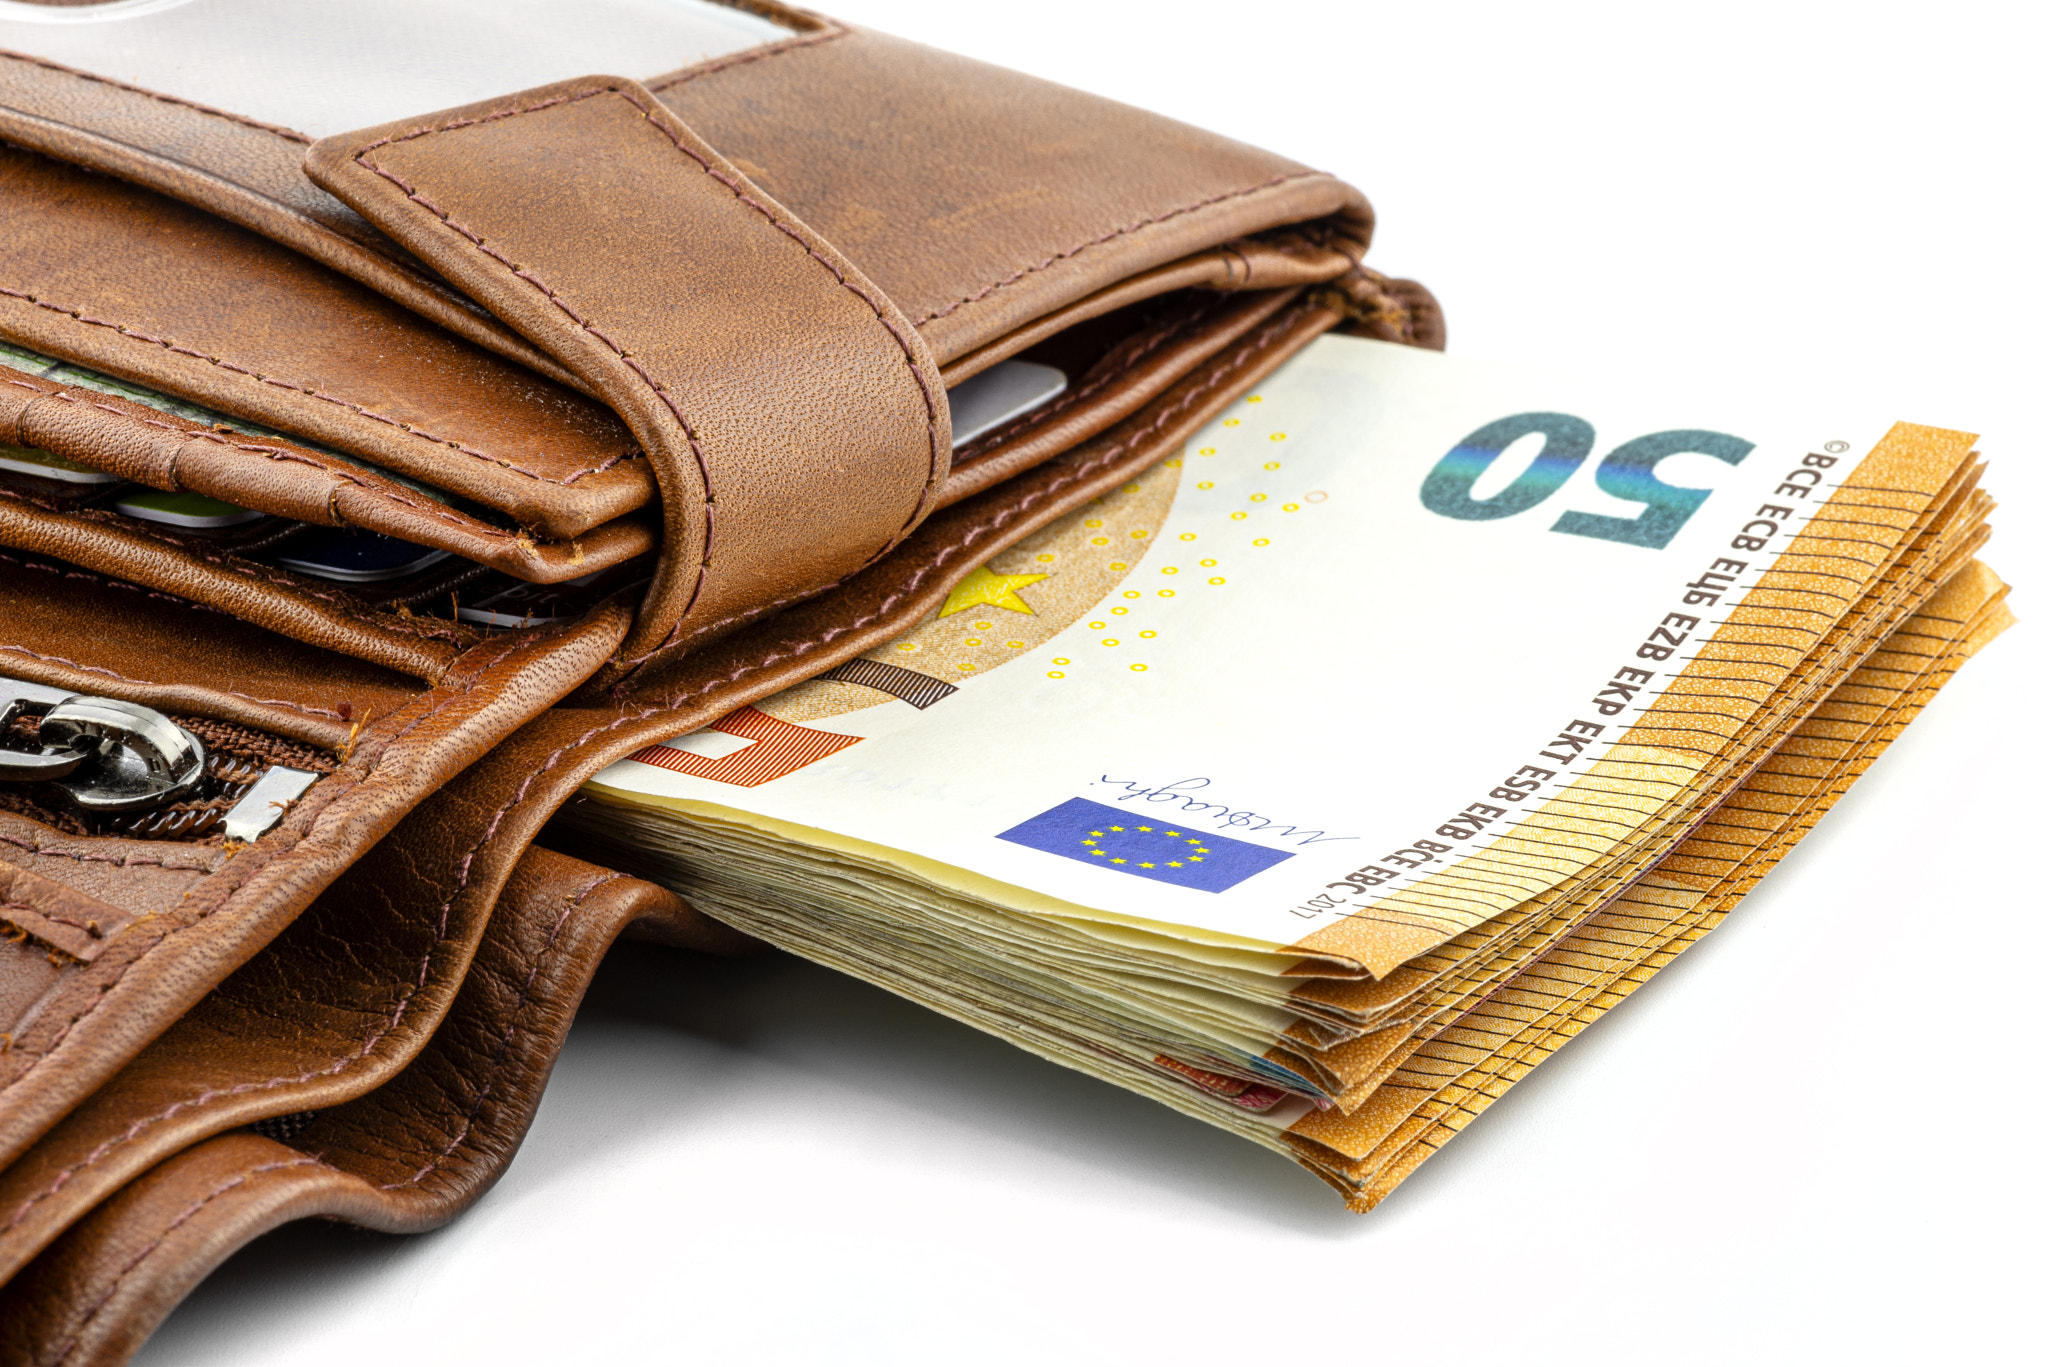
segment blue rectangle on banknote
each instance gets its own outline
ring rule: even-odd
[[[1221,892],[1286,859],[1293,854],[1168,823],[1148,816],[1075,797],[1000,834],[998,838],[1113,871],[1211,893]]]

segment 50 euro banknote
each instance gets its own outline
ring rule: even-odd
[[[1961,661],[2006,624],[2002,585],[1973,558],[1989,533],[1974,435],[1862,414],[1549,375],[1327,336],[1269,378],[1172,458],[971,571],[932,615],[902,636],[811,681],[606,769],[562,820],[605,857],[669,883],[732,924],[1291,1154],[1365,1206],[1419,1162],[1412,1127],[1441,1103],[1437,1051],[1456,1038],[1457,1078],[1497,1057],[1481,1093],[1578,1026],[1598,1001],[1748,889]],[[1476,1023],[1589,950],[1605,965],[1506,1033]],[[1713,836],[1728,814],[1789,783],[1806,785],[1775,826]]]

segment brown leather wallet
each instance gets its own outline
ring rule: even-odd
[[[1440,348],[1442,320],[1427,291],[1362,267],[1372,216],[1356,190],[1292,162],[1134,109],[771,3],[675,0],[657,23],[643,6],[509,3],[488,42],[420,3],[357,4],[344,32],[312,0],[280,0],[270,25],[234,24],[235,0],[196,0],[80,24],[0,24],[0,425],[0,672],[11,689],[0,747],[0,1259],[8,1350],[28,1360],[118,1361],[219,1257],[272,1222],[314,1212],[404,1229],[447,1218],[491,1181],[516,1146],[588,971],[618,928],[636,919],[703,948],[737,945],[657,891],[530,848],[547,816],[606,763],[840,664],[903,631],[994,553],[1158,460],[1312,337],[1332,328]],[[1017,362],[1066,378],[1058,396],[953,432],[970,384]],[[641,78],[582,74],[630,60]]]

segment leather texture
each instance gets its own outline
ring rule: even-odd
[[[162,196],[19,150],[0,147],[0,336],[278,430],[296,433],[497,510],[548,539],[572,537],[650,501],[655,484],[626,427],[605,407],[431,325],[427,320],[282,247]],[[263,507],[258,476],[237,496]]]
[[[1246,289],[1304,282],[1287,276],[1311,263],[1323,280],[1341,274],[1370,243],[1371,211],[1356,190],[1292,161],[1102,98],[775,4],[755,7],[797,30],[793,38],[644,80],[646,86],[760,188],[850,257],[923,331],[944,366],[1007,334],[1096,296],[1094,313],[1190,284]],[[420,299],[434,274],[299,172],[308,136],[17,54],[0,57],[0,132],[11,142],[148,187],[266,236],[396,299],[473,341],[477,326]],[[1306,263],[1299,246],[1272,249],[1255,235],[1327,216],[1333,229],[1319,257]],[[533,348],[485,315],[479,320],[504,347]],[[1158,267],[1205,252],[1193,270],[1145,278]]]
[[[306,157],[308,173],[555,357],[625,418],[657,472],[669,544],[625,652],[632,658],[718,630],[747,611],[813,594],[887,552],[925,515],[950,466],[950,416],[935,358],[903,313],[832,246],[764,194],[633,81],[596,76],[319,142]]]
[[[299,171],[304,152],[313,139],[308,133],[236,112],[153,90],[28,53],[0,53],[0,138],[166,193],[227,221],[249,228],[380,292],[471,342],[550,374],[553,364],[545,355],[400,252],[348,208],[308,181]],[[829,21],[777,3],[744,5],[792,31],[778,46],[838,31]],[[448,102],[425,99],[420,108]]]
[[[648,519],[619,515],[567,541],[543,542],[435,500],[366,467],[301,443],[224,431],[99,392],[0,368],[0,438],[89,464],[158,490],[200,494],[312,525],[360,528],[443,550],[533,582],[557,583],[629,560],[656,548],[657,534]],[[24,490],[9,491],[20,505],[64,512]],[[107,528],[124,525],[114,513],[97,520]]]
[[[521,858],[440,1029],[411,1064],[376,1091],[281,1127],[265,1126],[285,1142],[243,1129],[214,1137],[148,1169],[11,1278],[0,1292],[0,1358],[10,1362],[83,1364],[123,1362],[185,1293],[241,1244],[286,1221],[320,1215],[395,1233],[432,1229],[465,1209],[502,1174],[530,1124],[550,1071],[595,967],[622,930],[707,953],[752,953],[754,942],[689,910],[667,890],[534,846]],[[0,1226],[37,1218],[70,1174],[62,1170],[36,1172],[41,1186],[23,1203],[12,1188],[0,1201]]]
[[[887,37],[775,12],[797,35],[655,80],[661,101],[718,130],[700,139],[640,93],[637,125],[610,95],[535,109],[530,94],[495,104],[529,113],[423,136],[425,120],[378,155],[439,160],[471,177],[476,213],[511,214],[521,234],[555,223],[549,298],[510,273],[384,179],[316,149],[307,164],[317,177],[352,168],[394,242],[295,171],[281,180],[276,146],[306,152],[297,135],[32,60],[0,63],[35,116],[33,145],[82,157],[84,141],[136,154],[91,161],[183,200],[16,152],[11,296],[0,292],[0,334],[321,442],[507,513],[520,526],[509,537],[444,518],[426,542],[523,577],[552,583],[629,557],[650,535],[644,522],[598,527],[655,495],[642,444],[690,447],[687,459],[661,458],[665,548],[625,658],[702,638],[834,581],[862,561],[830,543],[870,519],[898,534],[919,516],[1052,449],[1043,439],[951,490],[930,360],[951,380],[1162,293],[1261,292],[1325,283],[1350,270],[1369,237],[1370,215],[1355,190],[1296,164],[1147,113]],[[319,209],[330,229],[431,274],[488,263],[461,283],[536,340],[593,351],[583,362],[611,370],[606,399],[635,425],[636,444],[607,412],[551,385],[507,381],[495,357],[212,214],[225,185]],[[844,303],[882,323],[918,381],[925,414],[924,491],[891,522],[868,457],[903,417],[821,400],[815,378],[851,353],[796,345],[781,289],[789,258],[826,270]],[[643,383],[626,358],[571,321],[579,297],[640,310],[709,290],[699,302],[726,323],[716,290],[747,295],[776,321],[689,340]],[[804,458],[761,463],[732,448],[748,477],[735,481],[666,399],[691,383],[762,443]],[[232,464],[216,451],[214,495],[289,516],[294,505],[261,452]],[[790,522],[808,477],[841,473],[831,512]],[[624,126],[646,131],[632,168],[589,152]],[[309,218],[241,215],[246,223],[303,249]],[[696,250],[660,253],[654,236],[617,227],[666,219]],[[270,615],[306,625],[313,644],[356,649],[292,605]],[[694,154],[702,183],[745,190],[676,202]],[[503,145],[491,169],[429,149]],[[879,392],[852,366],[838,381],[871,407]],[[742,231],[721,236],[700,216],[722,205]],[[554,187],[572,187],[573,199],[530,213]],[[528,146],[533,127],[554,128],[548,147]],[[765,539],[752,530],[763,508],[777,525]],[[860,430],[850,451],[822,435]],[[730,143],[747,149],[735,163],[710,150]],[[787,349],[754,365],[747,347]],[[733,388],[730,375],[748,374],[761,392]],[[326,148],[376,140],[343,134]],[[583,389],[589,378],[549,362]]]
[[[363,1097],[386,1109],[394,1133],[454,1133],[465,1120],[447,1111],[445,1087],[423,1101],[400,1083],[462,1011],[480,942],[504,935],[530,941],[543,927],[521,922],[518,851],[590,773],[650,740],[722,713],[735,698],[757,698],[870,648],[937,605],[955,577],[884,563],[855,585],[863,612],[850,624],[839,604],[818,604],[722,642],[676,674],[646,675],[619,697],[552,710],[426,802],[297,922],[0,1178],[0,1273],[9,1272],[116,1189],[195,1141],[241,1156],[249,1150],[206,1138],[234,1126]],[[1052,462],[1020,483],[936,517],[917,533],[926,565],[979,564],[1002,547],[1129,478],[1263,377],[1301,341],[1338,321],[1336,311],[1309,303],[1267,322],[1215,379],[1183,385],[1120,432]],[[237,1240],[309,1211],[290,1201],[245,1221],[239,1197],[206,1219],[232,1217]],[[190,1185],[228,1180],[211,1163],[163,1167],[188,1205],[206,1196]],[[199,1245],[156,1275],[187,1277],[191,1259],[218,1260],[233,1240]],[[348,1200],[317,1210],[384,1226],[390,1215]],[[596,961],[592,957],[568,974],[576,997]],[[163,1200],[116,1225],[157,1218]],[[135,1246],[125,1233],[112,1242],[124,1254]],[[510,1158],[509,1148],[488,1169],[493,1177]],[[322,1176],[322,1201],[339,1199]],[[79,1235],[97,1249],[103,1236]]]
[[[308,1213],[418,1229],[454,1214],[509,1162],[590,971],[620,927],[636,921],[700,948],[740,946],[667,895],[533,847],[550,816],[605,764],[850,660],[913,625],[999,551],[1158,461],[1317,334],[1335,327],[1440,348],[1443,321],[1426,289],[1360,267],[1372,219],[1357,191],[1293,163],[1136,110],[896,40],[799,15],[791,38],[643,82],[596,75],[321,141],[36,61],[0,57],[0,134],[37,150],[0,147],[0,337],[295,436],[249,438],[50,377],[0,374],[0,435],[160,489],[195,491],[307,522],[384,531],[473,561],[402,593],[347,590],[264,565],[260,539],[182,533],[128,519],[80,493],[0,477],[0,675],[154,706],[322,776],[253,844],[93,824],[0,790],[0,1358],[119,1362],[204,1271],[257,1232]],[[559,623],[498,630],[412,610],[491,567],[545,583],[649,564],[646,596],[625,578]],[[1051,360],[1073,379],[1063,397],[954,451],[943,386],[1016,353]],[[468,507],[429,500],[397,475],[463,496]]]
[[[257,841],[234,848],[60,835],[31,819],[0,811],[0,861],[141,912],[91,963],[69,961],[10,1023],[0,1061],[0,1165],[11,1160],[292,920],[327,885],[452,773],[482,756],[526,719],[572,690],[614,648],[627,626],[625,610],[614,606],[568,628],[521,633],[476,647],[446,672],[441,682],[354,730],[342,760]],[[19,943],[0,946],[0,988],[37,959]],[[113,692],[80,671],[45,667],[58,687]]]
[[[0,54],[0,127],[10,143],[181,197],[222,220],[246,226],[375,289],[466,340],[546,373],[552,364],[538,351],[391,247],[353,213],[303,179],[298,167],[311,137],[22,54]]]
[[[761,187],[846,253],[912,319],[952,378],[1001,354],[988,348],[1044,319],[1062,328],[1137,299],[1195,285],[1227,289],[1269,288],[1332,279],[1353,264],[1369,244],[1372,215],[1359,191],[1298,163],[1132,107],[879,33],[843,27],[810,42],[742,54],[647,82],[648,88]],[[1313,222],[1319,226],[1304,238],[1257,239],[1268,230]]]
[[[253,963],[199,1005],[0,1178],[0,1209],[35,1207],[34,1217],[0,1233],[0,1273],[121,1181],[178,1148],[226,1127],[326,1104],[378,1085],[429,1039],[520,850],[587,776],[641,745],[692,727],[859,654],[931,611],[965,570],[1143,469],[1258,381],[1304,340],[1340,321],[1337,311],[1308,302],[1270,319],[1213,373],[1175,388],[1116,430],[927,523],[913,540],[919,555],[875,566],[836,597],[778,617],[664,670],[646,670],[623,690],[604,690],[543,715],[419,807]],[[279,1021],[289,1023],[285,1040],[271,1047],[263,1042]],[[36,1197],[59,1176],[61,1193]],[[355,946],[337,960],[331,945]]]

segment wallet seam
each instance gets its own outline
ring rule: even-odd
[[[139,330],[48,301],[26,291],[0,286],[0,297],[18,299],[87,326],[105,328],[126,339],[157,346],[173,354],[203,361],[221,370],[263,384],[292,391],[347,410],[369,420],[389,426],[430,445],[451,450],[535,481],[565,488],[589,475],[602,473],[625,461],[643,457],[637,449],[628,449],[604,461],[576,471],[565,478],[550,477],[506,459],[434,434],[346,399],[298,383],[257,372],[217,356],[211,356]]]
[[[710,60],[643,84],[653,94],[733,67],[782,55],[787,52],[849,36],[852,30],[827,17],[797,10],[793,12],[815,20],[824,26],[820,29]]]
[[[518,999],[507,1014],[505,1027],[486,1067],[492,1079],[481,1086],[453,1137],[410,1177],[380,1185],[378,1189],[386,1192],[419,1184],[446,1162],[474,1127],[477,1118],[496,1085],[495,1075],[503,1066],[512,1043],[521,1031],[517,1020],[533,999],[534,986],[554,951],[565,927],[591,896],[613,882],[628,878],[625,874],[606,870],[567,902],[550,931],[545,943],[536,953]],[[446,911],[444,906],[439,937],[422,962],[422,979],[429,959],[445,942]],[[452,895],[447,906],[452,907]]]
[[[255,582],[290,591],[333,607],[344,618],[393,635],[445,642],[465,651],[477,642],[451,630],[421,626],[416,619],[377,614],[352,597],[306,587],[299,577],[263,567],[233,556],[199,549],[182,539],[134,519],[121,518],[120,530],[150,539],[210,567],[243,576]],[[0,488],[0,497],[83,522],[102,522],[118,515],[90,516],[101,510],[67,509],[12,489]],[[217,612],[224,611],[206,604],[193,604],[200,608]]]
[[[0,643],[0,652],[23,655],[46,663],[56,664],[85,673],[101,675],[120,682],[153,688],[168,686],[160,682],[132,678],[103,667],[85,664],[62,657],[46,655],[12,643]],[[284,708],[307,716],[318,716],[338,721],[349,720],[338,712],[276,699],[265,699],[227,689],[211,689],[225,695],[238,698],[264,706]]]
[[[515,540],[519,534],[461,514],[438,502],[409,497],[405,487],[342,463],[326,460],[301,449],[273,444],[232,441],[218,431],[203,427],[182,427],[115,407],[94,391],[62,386],[51,391],[38,388],[31,379],[8,379],[6,385],[32,390],[41,398],[66,403],[82,403],[117,420],[238,451],[255,453],[274,461],[306,465],[360,490],[366,495],[427,516],[474,535]],[[326,505],[335,525],[361,525],[344,515],[335,504],[338,488],[330,490]],[[172,453],[166,473],[180,490],[188,488],[176,472],[180,451]],[[33,405],[16,421],[17,433]]]
[[[1153,351],[1185,335],[1204,315],[1183,319],[1156,334],[1142,346],[1120,360],[1114,369],[1091,378],[1080,388],[986,436],[966,448],[1011,440],[1034,426],[1072,408],[1126,374]],[[738,621],[767,614],[837,587],[842,580],[815,590],[798,591],[771,602],[735,612],[699,626],[678,640],[673,635],[663,645],[620,664],[625,672],[609,689],[615,698],[623,695],[637,671],[663,650],[718,631]],[[975,456],[955,469],[970,468],[982,456]]]
[[[1103,233],[1055,253],[1037,263],[1021,269],[914,321],[918,327],[949,315],[1093,247],[1100,246],[1137,231],[1230,200],[1244,198],[1292,181],[1323,177],[1327,174],[1313,169],[1277,175],[1257,184],[1211,196]]]
[[[25,900],[0,902],[0,913],[12,911],[29,912],[51,923],[90,934],[100,929],[100,923],[96,920],[78,921],[48,908],[35,905]]]
[[[874,608],[853,622],[837,625],[760,660],[738,666],[722,678],[697,685],[656,705],[619,715],[554,749],[525,779],[484,825],[482,836],[464,859],[461,880],[444,905],[443,916],[466,886],[474,860],[508,814],[531,799],[537,781],[558,763],[563,755],[600,735],[677,708],[684,702],[781,664],[793,652],[800,652],[861,629],[891,612],[906,596],[916,593],[924,580],[1039,503],[1092,476],[1231,379],[1241,361],[1279,333],[1294,325],[1307,309],[1293,308],[1282,313],[1239,346],[1229,361],[1214,368],[1201,386],[1188,392],[1145,424],[1074,468],[998,512],[989,520],[966,529],[959,539],[943,547]],[[91,1002],[83,1005],[0,1091],[1,1098],[49,1060],[80,1021],[89,1016],[129,971],[165,944],[223,909],[248,879],[291,853],[306,837],[308,828],[278,833],[284,846],[257,860],[233,857],[201,882],[208,882],[238,863],[248,874],[192,921],[168,932],[109,976]],[[325,806],[372,782],[393,747],[464,696],[453,691],[382,744],[380,755],[361,779],[353,780]],[[488,670],[526,643],[508,641],[482,668]]]
[[[56,574],[63,578],[84,580],[104,587],[120,589],[175,606],[238,620],[235,615],[215,606],[82,568],[56,561],[22,558],[33,553],[0,548],[0,563],[17,566],[24,571]],[[19,497],[16,491],[0,489],[0,496]]]
[[[722,678],[679,693],[660,704],[615,717],[551,751],[485,823],[474,846],[462,857],[456,882],[438,911],[435,942],[422,957],[419,970],[394,1006],[390,1020],[350,1054],[297,1076],[281,1075],[263,1082],[244,1082],[227,1089],[206,1089],[136,1123],[55,1176],[51,1184],[17,1208],[4,1233],[18,1226],[33,1206],[53,1194],[76,1172],[94,1164],[159,1121],[220,1096],[246,1094],[342,1071],[364,1056],[400,1024],[430,971],[432,958],[444,942],[449,913],[467,889],[478,857],[509,815],[534,798],[536,781],[553,769],[563,757],[601,735],[670,710],[693,698],[779,665],[789,651],[738,667]],[[864,627],[890,612],[928,577],[1046,499],[1096,475],[1232,378],[1242,361],[1296,323],[1306,308],[1287,308],[1239,346],[1227,362],[1216,367],[1204,383],[1128,435],[991,518],[968,529],[958,540],[944,547],[903,586],[858,620],[822,631],[792,648],[800,652]],[[513,1019],[529,999],[532,984],[575,907],[619,874],[614,873],[588,886],[562,915],[536,959]],[[488,1083],[473,1102],[468,1123],[439,1155],[410,1178],[379,1188],[387,1191],[424,1180],[460,1143],[491,1090]],[[493,1062],[501,1058],[517,1027],[509,1023]]]
[[[917,592],[923,580],[1048,497],[1055,497],[1075,483],[1083,482],[1199,401],[1211,390],[1229,380],[1242,360],[1298,321],[1314,305],[1285,310],[1239,347],[1229,361],[1215,367],[1200,388],[1187,392],[1169,408],[1155,415],[1143,428],[1124,437],[1080,465],[1003,509],[988,521],[969,528],[958,540],[942,548],[910,575],[909,581],[856,621],[832,627],[764,659],[739,666],[722,677],[674,695],[664,701],[591,728],[548,754],[490,819],[485,830],[494,832],[504,816],[525,802],[535,783],[569,751],[579,749],[602,734],[679,708],[685,702],[781,664],[792,655],[862,629],[888,614],[903,598]]]
[[[896,604],[918,591],[921,581],[1040,503],[1087,479],[1205,398],[1209,391],[1229,381],[1244,358],[1262,348],[1273,336],[1293,325],[1302,310],[1290,308],[1241,345],[1228,361],[1213,368],[1203,383],[1152,417],[1142,428],[1123,437],[1089,459],[999,510],[993,517],[966,530],[958,540],[938,549],[907,581],[864,616],[850,623],[836,625],[791,648],[804,651],[866,626],[893,610]],[[647,709],[642,716],[676,708],[686,700],[781,663],[786,654],[744,666],[717,681],[674,696],[659,707]]]
[[[642,654],[619,662],[620,676],[609,688],[614,699],[622,696],[639,670],[668,650],[719,632],[738,623],[758,619],[805,600],[828,593],[846,581],[842,579],[813,588],[797,590],[772,601],[733,611],[720,618],[694,626],[689,632],[679,635],[680,622],[663,641]]]
[[[705,539],[697,578],[672,627],[660,643],[627,664],[629,669],[674,644],[709,579],[712,564],[715,496],[710,469],[693,426],[670,391],[633,356],[590,321],[582,317],[536,274],[513,262],[394,173],[366,157],[382,146],[421,139],[481,123],[498,122],[611,93],[630,105],[681,154],[759,216],[835,279],[839,286],[866,305],[897,346],[924,399],[929,465],[923,491],[903,525],[861,564],[866,567],[895,547],[920,523],[941,485],[941,469],[950,457],[950,448],[941,452],[938,425],[938,402],[918,361],[916,348],[897,328],[883,302],[855,282],[765,204],[694,151],[625,88],[609,85],[572,95],[561,95],[512,109],[387,136],[355,150],[349,157],[356,165],[386,181],[484,255],[539,292],[571,322],[612,351],[668,409],[681,428],[696,462],[704,491]]]
[[[244,1095],[339,1073],[366,1056],[384,1039],[402,1024],[418,992],[427,982],[433,958],[446,940],[449,913],[465,889],[476,857],[494,834],[503,815],[502,811],[487,826],[482,836],[462,861],[460,879],[439,910],[434,941],[422,956],[413,981],[407,985],[393,1006],[388,1020],[362,1040],[355,1051],[331,1062],[296,1074],[281,1074],[263,1081],[247,1081],[224,1088],[207,1087],[192,1095],[180,1099],[155,1114],[136,1120],[119,1134],[104,1141],[83,1157],[54,1175],[46,1187],[17,1206],[7,1224],[0,1228],[0,1237],[20,1226],[34,1207],[60,1190],[74,1174],[96,1164],[124,1144],[132,1141],[153,1125],[168,1119],[191,1107],[203,1105],[218,1098]],[[391,740],[386,749],[457,698],[459,694],[452,696]],[[626,875],[609,872],[578,897],[578,903],[606,882]],[[102,991],[102,997],[124,973],[144,956],[139,956],[121,969]],[[30,1070],[54,1052],[64,1035],[60,1033]],[[27,848],[24,842],[0,834],[0,839]],[[507,652],[502,651],[484,669],[495,667]],[[198,867],[185,870],[212,873],[218,869]],[[74,1025],[88,1013],[83,1012],[70,1023]],[[73,858],[91,858],[87,856],[68,855]],[[180,932],[172,931],[166,940]]]
[[[71,860],[76,863],[100,863],[115,867],[158,867],[169,871],[211,873],[217,872],[221,865],[175,863],[166,857],[145,858],[141,857],[99,855],[51,846],[39,846],[15,836],[0,833],[0,843],[11,845],[35,857],[53,857]]]
[[[321,786],[317,785],[301,801],[301,808],[307,812],[303,826],[278,830],[263,840],[278,842],[256,859],[260,846],[246,846],[236,851],[184,894],[186,899],[216,877],[238,867],[245,875],[228,887],[214,904],[183,925],[170,928],[101,982],[93,999],[80,1007],[16,1075],[0,1086],[1,1099],[51,1059],[74,1028],[97,1010],[127,973],[165,945],[198,926],[223,909],[247,883],[278,860],[291,857],[324,813],[356,792],[371,786],[394,747],[446,710],[465,701],[469,690],[449,688],[445,696],[380,744],[378,756],[359,778],[339,772],[328,778],[344,780],[330,798],[313,811],[307,801]],[[505,658],[530,644],[514,638],[485,661],[471,666],[469,673],[486,673],[502,664]],[[159,917],[146,917],[134,924],[141,925]],[[9,1052],[20,1045],[10,1040]],[[70,855],[79,858],[92,862],[89,856]],[[123,938],[132,931],[132,926],[122,933]]]
[[[56,1356],[48,1360],[50,1367],[60,1367],[76,1351],[88,1326],[112,1299],[128,1276],[161,1247],[170,1236],[212,1202],[267,1172],[313,1165],[326,1166],[321,1160],[305,1154],[295,1154],[293,1158],[277,1160],[246,1169],[218,1185],[166,1222],[156,1236],[122,1265],[102,1294],[73,1325],[70,1335],[59,1344]]]
[[[202,114],[275,136],[295,144],[309,145],[313,140],[306,135],[279,125],[269,124],[198,102],[159,92],[20,52],[0,50],[0,59],[18,62],[145,97],[152,100],[193,110]]]

